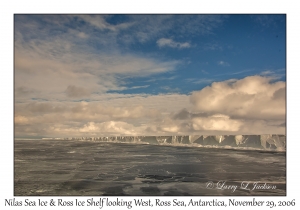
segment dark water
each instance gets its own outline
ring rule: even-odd
[[[87,195],[91,196],[104,195],[133,195],[137,196],[144,195],[148,196],[165,195],[174,195],[178,196],[185,195],[228,195],[232,196],[243,195],[286,195],[286,152],[249,151],[208,148],[178,147],[169,146],[92,142],[41,140],[15,140],[14,185],[14,195],[44,195]],[[257,182],[261,189],[254,188],[254,182]],[[247,189],[242,189],[241,185],[248,184]]]

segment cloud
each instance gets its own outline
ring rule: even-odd
[[[185,108],[181,110],[173,116],[173,119],[177,120],[176,119],[182,120],[189,119],[191,114],[190,113],[186,108]]]
[[[273,99],[276,100],[281,100],[286,98],[286,88],[284,87],[282,88],[281,88],[275,91],[273,95]]]
[[[66,100],[65,92],[69,98],[90,96],[92,100],[94,92],[103,93],[114,90],[123,90],[127,88],[123,80],[125,77],[143,77],[155,75],[175,70],[180,61],[173,60],[165,61],[149,57],[144,57],[132,54],[108,53],[91,53],[92,49],[85,49],[84,51],[76,46],[73,46],[72,42],[60,39],[45,41],[41,43],[37,40],[33,40],[29,43],[25,41],[24,43],[21,38],[16,40],[15,47],[15,72],[16,94],[17,99],[32,98],[57,99]]]
[[[141,77],[173,71],[180,62],[175,60],[165,60],[145,55],[138,55],[129,51],[125,52],[120,52],[118,44],[120,33],[123,30],[129,30],[130,26],[136,23],[136,20],[128,17],[126,22],[114,24],[108,22],[111,16],[103,15],[64,15],[60,16],[52,15],[17,15],[15,21],[15,63],[17,84],[28,84],[23,88],[29,88],[36,92],[36,87],[43,88],[41,91],[49,90],[51,85],[53,86],[52,92],[60,93],[64,91],[67,83],[83,87],[87,84],[86,88],[92,91],[99,90],[103,92],[124,89],[120,80],[125,77]]]
[[[217,114],[223,114],[235,118],[272,120],[279,119],[285,119],[286,110],[285,103],[285,96],[284,94],[285,82],[280,81],[276,82],[272,82],[272,78],[259,76],[250,76],[240,80],[231,80],[220,82],[215,82],[201,90],[193,92],[190,98],[195,110],[208,113],[212,115]]]
[[[31,102],[27,103],[22,104],[22,105],[20,108],[20,109],[24,109],[24,111],[22,110],[21,114],[26,114],[30,113],[29,117],[31,117],[33,115],[38,115],[52,113],[56,113],[60,114],[63,112],[67,111],[70,107],[67,106],[63,103],[44,102]],[[16,112],[20,114],[19,110],[19,106],[16,106]]]
[[[223,66],[229,66],[231,65],[227,62],[223,61],[218,61],[218,65]]]
[[[33,92],[25,87],[21,86],[20,87],[16,87],[15,90],[15,95],[18,96],[22,96],[27,95]]]
[[[79,32],[78,35],[78,37],[85,39],[89,37],[88,36],[87,34],[83,32]]]
[[[262,76],[270,75],[274,74],[274,71],[266,70],[262,72],[261,73]]]
[[[276,70],[266,70],[261,72],[260,75],[262,76],[266,76],[271,77],[275,79],[279,79],[284,77],[286,75],[285,70],[286,69],[278,69]]]
[[[176,42],[171,39],[163,38],[160,39],[156,41],[158,42],[156,42],[159,47],[165,47],[178,48],[180,49],[185,48],[189,48],[191,47],[190,43],[186,42],[180,43],[181,42]]]
[[[78,129],[79,132],[83,134],[83,135],[87,133],[88,134],[93,133],[97,135],[105,134],[106,135],[120,135],[118,134],[134,136],[135,135],[138,133],[137,128],[132,125],[125,122],[119,121],[107,121],[109,122],[98,123],[90,122],[86,124],[82,127]]]
[[[80,98],[90,96],[90,92],[85,88],[72,85],[69,85],[66,90],[66,92],[65,90],[67,96],[73,98]]]
[[[16,101],[29,100],[33,98],[39,98],[45,100],[66,100],[74,98],[89,97],[92,101],[99,94],[130,89],[125,81],[129,78],[133,78],[154,76],[157,78],[160,74],[176,70],[183,61],[177,60],[164,59],[151,55],[133,53],[129,50],[123,52],[124,46],[138,41],[143,42],[153,41],[170,33],[181,36],[186,34],[186,30],[190,31],[189,35],[209,34],[224,21],[224,16],[212,15],[143,15],[124,15],[117,21],[112,21],[113,16],[107,15],[16,15],[15,20],[15,73]],[[181,43],[173,41],[170,43],[180,48],[190,47],[190,43],[186,42]],[[193,27],[197,22],[200,27]],[[133,40],[127,42],[127,37]]]
[[[18,125],[19,124],[27,124],[29,120],[25,117],[23,116],[17,115],[19,116],[15,116],[14,123]]]
[[[165,80],[173,80],[177,78],[178,76],[163,77],[156,76],[158,77],[155,77],[145,81],[146,82],[153,82]]]
[[[169,133],[178,133],[179,129],[179,127],[175,125],[176,126],[165,126],[161,128],[161,130]]]
[[[163,92],[168,92],[169,94],[171,93],[175,93],[178,92],[176,93],[180,92],[180,89],[178,88],[167,86],[162,86],[159,88],[165,91]]]
[[[146,88],[150,86],[151,85],[145,85],[141,86],[134,86],[126,89],[135,89]]]
[[[196,117],[192,119],[192,125],[194,130],[207,131],[239,131],[240,128],[242,124],[243,123],[238,120],[230,119],[230,117],[225,115],[219,115],[213,115],[209,117]]]
[[[245,69],[247,70],[243,70],[234,72],[228,72],[220,74],[216,74],[215,76],[219,76],[230,75],[240,75],[238,74],[244,75],[242,74],[247,75],[245,73],[253,71],[253,69]]]
[[[168,95],[108,94],[96,96],[97,101],[84,102],[60,101],[43,102],[37,101],[32,101],[15,104],[15,125],[16,135],[26,134],[35,135],[62,136],[67,136],[71,134],[75,136],[90,135],[154,135],[185,135],[200,134],[204,135],[229,134],[248,134],[285,133],[285,109],[285,82],[273,82],[271,78],[259,76],[253,76],[238,80],[229,80],[215,83],[189,95],[173,94]]]
[[[276,15],[272,14],[266,14],[262,15],[251,15],[252,19],[257,23],[262,24],[260,25],[267,28],[270,27],[277,27],[279,22],[285,22],[286,18],[286,15],[282,14],[281,15],[277,14]]]
[[[116,25],[111,24],[106,21],[106,18],[110,16],[104,15],[77,15],[78,18],[101,30],[108,30],[115,31],[125,29],[133,25],[133,23],[126,23],[114,24]]]
[[[239,80],[229,80],[215,83],[191,94],[118,94],[114,91],[137,89],[150,87],[145,82],[157,82],[164,83],[155,86],[159,90],[179,90],[170,86],[169,82],[179,77],[174,75],[179,65],[183,64],[184,60],[168,59],[151,54],[133,52],[131,46],[156,43],[159,47],[169,47],[179,49],[192,48],[191,42],[179,42],[177,36],[181,40],[191,40],[196,36],[213,34],[215,29],[221,25],[226,16],[210,15],[124,15],[120,19],[110,15],[15,15],[15,44],[14,48],[15,86],[15,129],[16,135],[81,136],[88,135],[166,135],[210,133],[210,134],[230,132],[234,133],[265,132],[284,132],[285,114],[285,82],[272,82],[274,74],[265,72],[260,76],[249,77]],[[211,79],[203,78],[198,80],[194,79],[186,80],[197,84],[202,83],[212,83]],[[210,50],[222,50],[219,45],[210,45]],[[219,65],[230,65],[224,61],[219,61]],[[131,85],[139,78],[141,82]],[[203,69],[201,73],[208,74]]]
[[[214,81],[213,79],[205,78],[200,78],[198,79],[192,78],[188,79],[185,80],[188,82],[190,82],[196,84],[208,84]]]
[[[62,102],[31,102],[26,104],[18,104],[16,107],[16,113],[19,115],[27,115],[28,117],[36,115],[37,116],[45,116],[45,121],[51,114],[53,117],[64,116],[68,120],[73,120],[81,122],[93,120],[94,121],[101,121],[109,119],[128,119],[136,119],[145,117],[150,118],[154,118],[159,116],[160,112],[153,108],[147,108],[141,105],[129,105],[131,104],[120,106],[114,106],[111,102],[110,106],[104,105],[100,103],[94,102],[68,102],[70,103]]]
[[[117,48],[124,45],[130,45],[137,42],[144,43],[155,40],[161,37],[164,37],[170,34],[181,37],[193,37],[203,35],[213,34],[214,30],[220,26],[227,19],[228,15],[203,15],[118,15],[119,18],[114,18],[117,16],[107,15],[16,15],[15,22],[16,30],[16,34],[20,33],[30,39],[37,38],[44,40],[49,37],[53,38],[58,36],[67,40],[74,40],[75,37],[80,39],[75,40],[77,44],[84,43],[87,45],[95,45],[104,47]],[[32,34],[38,31],[38,33]]]
[[[248,134],[285,133],[285,118],[284,114],[276,116],[276,108],[278,105],[270,104],[270,101],[285,102],[285,84],[280,82],[271,83],[270,78],[263,78],[259,76],[255,76],[238,80],[233,80],[215,83],[199,91],[195,92],[190,96],[177,94],[169,95],[135,95],[109,94],[98,98],[98,101],[90,102],[34,102],[15,104],[15,122],[16,136],[25,133],[36,135],[42,133],[49,136],[69,136],[71,132],[73,136],[92,135],[104,136],[115,135],[158,135],[185,135],[200,134],[204,135],[229,134]],[[248,101],[242,99],[248,99],[248,95],[257,95],[258,99],[269,98],[260,102],[255,100],[252,104]],[[265,112],[261,113],[258,112],[263,111],[262,107],[268,107],[269,113]],[[244,107],[245,111],[240,109],[245,105],[243,103],[251,105],[250,107]],[[189,97],[192,103],[189,105]],[[258,97],[259,94],[267,94],[263,95]],[[282,107],[284,113],[285,106]],[[235,97],[231,97],[232,93]],[[247,113],[242,115],[239,113]],[[237,97],[235,101],[232,100]]]
[[[130,22],[134,22],[134,33],[130,33],[130,36],[122,37],[122,40],[130,40],[129,43],[133,43],[137,41],[143,43],[156,39],[160,37],[164,37],[170,34],[182,37],[196,36],[203,35],[212,34],[215,29],[220,26],[227,17],[226,15],[154,15],[129,15],[128,18]],[[197,25],[197,27],[194,26]]]
[[[54,136],[69,136],[68,131],[77,136],[82,135],[78,129],[87,129],[83,126],[92,121],[96,125],[102,125],[101,128],[105,128],[106,122],[124,122],[136,127],[135,131],[137,135],[154,134],[145,130],[149,127],[154,127],[166,119],[170,114],[187,105],[189,100],[189,96],[179,94],[159,95],[117,94],[107,94],[96,97],[97,101],[82,102],[72,101],[25,101],[15,104],[15,125],[16,135],[20,135],[26,133],[33,135],[41,135],[41,131],[43,135]],[[97,135],[113,135],[105,130],[100,130]],[[119,133],[115,132],[114,135],[124,135],[123,131],[119,130]],[[114,124],[117,126],[122,124]]]

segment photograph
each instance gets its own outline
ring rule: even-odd
[[[46,14],[14,13],[13,18],[13,103],[14,107],[13,160],[13,196],[119,196],[219,196],[287,196],[287,172],[286,97],[287,35],[286,13],[248,14],[213,13],[209,14],[104,14]],[[191,200],[190,206],[198,205]]]

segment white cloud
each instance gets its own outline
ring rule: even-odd
[[[262,119],[266,120],[275,119],[279,119],[284,120],[286,112],[285,102],[285,82],[280,81],[272,83],[272,78],[257,76],[250,76],[240,80],[231,80],[220,82],[215,82],[210,86],[206,87],[202,90],[193,92],[191,98],[191,103],[193,104],[196,111],[205,112],[211,114],[222,114],[237,118],[256,119]]]
[[[218,65],[225,66],[229,66],[231,65],[227,62],[220,60],[222,61],[218,61]]]
[[[229,118],[229,116],[223,115],[212,115],[214,116],[206,117],[196,117],[192,119],[192,125],[194,130],[215,131],[239,131],[240,128],[242,124],[243,123],[239,120],[234,120]]]
[[[88,38],[88,35],[87,34],[83,32],[80,32],[76,35],[79,37],[84,39]]]
[[[188,79],[186,79],[187,82],[191,82],[195,84],[208,84],[213,82],[214,80],[213,79],[205,78],[200,78],[198,79],[192,78]]]
[[[138,128],[136,128],[132,125],[125,122],[119,121],[107,121],[109,122],[98,123],[90,122],[86,124],[82,127],[77,130],[84,135],[87,133],[88,134],[93,133],[97,135],[105,134],[106,135],[116,135],[120,134],[125,135],[137,135],[138,133]]]
[[[135,32],[125,38],[121,39],[126,41],[129,39],[133,42],[138,41],[143,43],[153,39],[157,39],[171,33],[175,35],[185,36],[188,32],[190,36],[194,36],[205,35],[213,33],[213,30],[222,24],[222,23],[228,16],[212,15],[149,15],[133,15],[129,17],[130,21],[134,22],[134,26]],[[199,27],[195,27],[196,24]]]
[[[115,25],[110,24],[106,21],[106,17],[108,16],[102,15],[77,15],[78,18],[83,20],[91,25],[96,27],[97,28],[101,30],[105,30],[105,29],[113,31],[122,30],[120,29],[125,29],[133,25],[133,23],[123,23]]]
[[[170,133],[178,133],[179,127],[177,126],[165,126],[167,127],[162,127],[162,130]]]
[[[286,75],[285,70],[286,69],[278,69],[276,70],[266,70],[261,72],[260,75],[262,76],[266,76],[271,77],[275,79],[279,79],[285,76]]]
[[[173,41],[172,39],[162,38],[158,40],[156,41],[158,42],[156,42],[159,47],[165,47],[178,48],[180,49],[185,48],[189,48],[191,47],[190,43],[186,42],[181,42],[183,43]]]
[[[138,55],[130,52],[122,53],[118,50],[118,33],[122,30],[129,30],[132,24],[136,24],[137,20],[129,16],[128,21],[120,24],[110,24],[108,20],[110,16],[102,15],[77,15],[56,16],[46,15],[36,18],[36,16],[16,16],[15,45],[15,75],[16,101],[30,100],[32,98],[40,98],[46,100],[68,100],[65,96],[78,99],[87,97],[91,100],[99,94],[112,91],[129,89],[123,79],[130,77],[140,77],[153,76],[175,70],[180,61],[174,60],[165,60],[145,55]],[[71,23],[76,25],[77,21],[81,21],[81,28],[69,27]],[[101,46],[103,50],[99,51],[93,43]],[[167,17],[168,16],[161,16],[161,20]],[[145,84],[138,88],[146,87]],[[43,23],[47,22],[47,28]],[[82,24],[83,21],[88,24]]]
[[[135,89],[146,88],[150,86],[151,85],[145,85],[141,86],[134,86],[126,89]]]
[[[94,101],[88,102],[55,101],[39,102],[25,101],[15,104],[15,125],[16,135],[28,134],[35,135],[63,136],[69,136],[71,132],[73,136],[92,135],[154,135],[182,135],[201,134],[205,135],[214,134],[248,134],[285,133],[285,126],[281,126],[285,123],[285,82],[272,82],[271,78],[258,76],[252,76],[239,80],[229,80],[221,82],[216,82],[199,91],[193,92],[191,96],[178,94],[163,95],[109,94],[95,96]]]
[[[262,72],[261,73],[262,76],[270,75],[274,74],[274,71],[267,70]]]
[[[177,77],[157,77],[162,73],[173,72],[181,62],[177,60],[165,60],[147,55],[139,55],[119,50],[120,45],[157,40],[157,46],[182,49],[192,47],[190,42],[180,42],[165,38],[157,39],[172,34],[182,37],[188,30],[190,36],[202,34],[209,34],[223,21],[223,17],[212,15],[196,16],[180,15],[175,18],[171,15],[151,16],[127,16],[126,22],[115,24],[109,23],[109,16],[102,15],[98,16],[81,15],[77,16],[52,16],[42,15],[34,21],[27,16],[16,16],[15,33],[15,129],[16,135],[47,135],[51,136],[90,135],[166,135],[202,133],[203,131],[216,133],[221,132],[245,133],[267,131],[271,133],[275,131],[284,132],[285,127],[277,127],[285,122],[285,82],[272,83],[270,78],[257,76],[238,80],[233,80],[215,83],[201,90],[194,92],[191,96],[180,94],[162,94],[158,95],[142,94],[113,94],[109,91],[130,89],[145,88],[150,85],[143,85],[130,87],[124,82],[124,78],[134,77],[138,78],[150,76],[150,81],[166,80],[166,84],[160,88],[170,89],[168,82]],[[65,26],[72,24],[76,25],[76,21],[83,21],[82,27],[69,29]],[[195,83],[209,83],[213,81],[205,78],[198,80],[189,80]],[[230,65],[224,61],[219,61],[219,65]],[[186,110],[178,115],[178,110]],[[79,99],[85,99],[87,102],[80,102]],[[264,75],[271,75],[267,71]],[[45,22],[50,25],[43,26]],[[197,22],[198,28],[194,27]]]
[[[15,116],[14,123],[18,125],[21,124],[27,124],[29,120],[25,117],[20,115],[16,115],[18,116]]]
[[[103,125],[108,125],[110,121],[128,123],[135,127],[134,130],[137,135],[153,135],[153,132],[147,131],[148,126],[154,128],[168,117],[171,113],[189,105],[189,96],[177,94],[167,95],[163,95],[113,94],[107,94],[96,97],[96,101],[87,102],[57,101],[47,101],[39,102],[25,101],[15,104],[15,125],[16,135],[20,135],[26,133],[31,133],[31,135],[38,135],[41,131],[43,135],[56,136],[68,136],[70,131],[72,135],[81,136],[80,131],[86,131],[88,136],[88,129],[92,131],[93,126],[89,126],[88,123],[93,122],[96,127],[107,128]],[[113,135],[112,133],[102,129],[100,135]],[[123,130],[119,130],[119,134],[116,129],[114,135],[124,135]],[[119,123],[114,125],[117,126],[124,125]],[[159,129],[160,134],[165,132]],[[171,126],[168,123],[163,126]]]
[[[74,46],[70,42],[62,40],[48,41],[41,43],[33,41],[30,43],[23,42],[20,40],[16,40],[15,49],[15,71],[16,99],[44,98],[48,100],[56,98],[57,99],[65,100],[65,91],[69,97],[84,97],[96,92],[104,93],[113,90],[121,90],[126,89],[125,83],[121,81],[123,77],[143,77],[173,71],[180,62],[178,61],[162,61],[157,59],[138,56],[131,54],[122,54],[117,53],[107,54],[96,54],[81,50]]]

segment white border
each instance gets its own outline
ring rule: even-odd
[[[163,1],[159,0],[151,1],[130,0],[124,1],[91,1],[87,0],[80,2],[55,0],[51,1],[4,1],[1,5],[1,64],[0,77],[1,79],[0,88],[2,100],[0,112],[2,137],[1,138],[2,144],[0,148],[1,156],[1,178],[0,203],[1,209],[6,208],[13,209],[21,207],[4,207],[4,198],[13,198],[13,101],[13,14],[18,13],[107,13],[164,13],[211,13],[216,14],[220,13],[224,14],[241,13],[276,13],[287,14],[287,197],[255,197],[259,200],[283,200],[287,201],[296,198],[299,187],[299,182],[297,179],[299,175],[299,165],[297,156],[299,144],[298,134],[299,100],[299,51],[299,27],[300,23],[299,8],[296,1],[282,1],[260,0],[244,1],[236,0],[226,1],[222,0],[214,1]],[[219,199],[227,200],[233,198],[240,200],[251,200],[252,197],[207,197],[202,198],[206,200]],[[36,197],[15,197],[22,200],[27,198],[34,199],[39,199]],[[73,199],[77,198],[83,200],[83,197],[61,197],[65,199]],[[62,209],[81,208],[79,207],[66,207]],[[187,201],[190,200],[188,198],[178,197]],[[53,197],[43,197],[47,200]],[[172,199],[175,197],[166,197],[166,199]],[[131,196],[127,199],[133,199]]]

